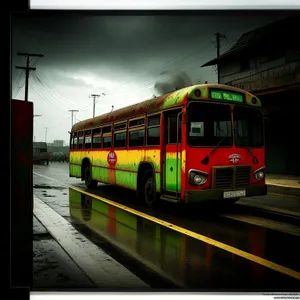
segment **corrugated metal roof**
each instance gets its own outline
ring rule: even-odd
[[[289,38],[294,30],[296,31],[300,23],[300,14],[293,15],[295,16],[282,19],[278,21],[270,23],[265,26],[261,27],[243,34],[235,44],[230,49],[220,56],[209,61],[200,67],[202,67],[214,65],[221,61],[242,51],[252,46],[257,45],[262,45],[267,43],[271,40],[277,40],[281,43],[284,38]]]

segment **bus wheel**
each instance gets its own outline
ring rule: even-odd
[[[152,207],[156,206],[157,202],[157,196],[155,186],[155,181],[152,170],[149,170],[145,173],[144,178],[144,198],[147,205],[147,206]]]
[[[88,165],[85,170],[85,184],[88,188],[92,188],[97,186],[97,181],[93,180],[92,178],[92,174],[90,165]]]
[[[49,165],[49,160],[47,160],[46,163],[46,165]]]

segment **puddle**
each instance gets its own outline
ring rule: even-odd
[[[67,189],[66,187],[62,186],[56,186],[42,185],[43,184],[39,185],[35,184],[37,185],[33,185],[33,188],[40,189],[50,189],[63,190]]]

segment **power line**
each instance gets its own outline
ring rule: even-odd
[[[29,60],[30,57],[41,57],[45,56],[42,54],[37,54],[31,53],[33,54],[27,53],[22,53],[18,52],[17,55],[24,56],[26,56],[27,57],[26,62],[26,67],[24,67],[16,66],[17,69],[22,69],[26,71],[25,84],[25,100],[27,103],[28,99],[28,88],[29,72],[32,71],[36,70],[36,68],[33,68],[29,66],[30,61]]]

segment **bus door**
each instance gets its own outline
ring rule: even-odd
[[[163,189],[163,193],[169,200],[173,199],[175,203],[180,200],[181,183],[181,126],[182,112],[183,111],[179,110],[166,111],[164,117],[165,121],[164,148],[164,168]]]

